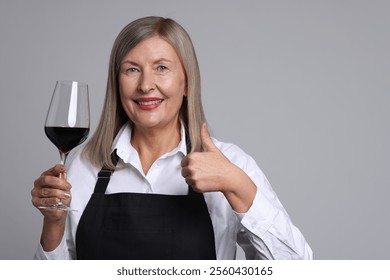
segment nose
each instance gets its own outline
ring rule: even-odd
[[[138,90],[144,93],[148,93],[152,91],[156,88],[156,86],[153,74],[149,71],[143,71],[141,74],[138,87]]]

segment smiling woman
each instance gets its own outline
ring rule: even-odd
[[[235,145],[224,143],[210,137],[204,115],[201,100],[199,67],[190,38],[183,28],[173,20],[157,17],[145,17],[132,22],[122,30],[115,41],[111,55],[105,103],[99,125],[92,139],[69,159],[66,167],[58,165],[43,173],[35,182],[32,192],[34,206],[39,205],[43,199],[60,199],[65,195],[69,197],[69,191],[63,191],[63,186],[72,187],[71,208],[79,210],[66,215],[58,211],[40,210],[45,217],[40,245],[35,258],[45,259],[234,259],[236,255],[236,243],[243,248],[248,259],[312,259],[312,251],[301,233],[293,224],[263,173],[252,158]],[[68,178],[58,178],[66,169]]]
[[[160,77],[171,77],[175,75],[179,78],[178,74],[182,71],[184,76],[184,88],[182,94],[186,96],[182,103],[179,114],[191,143],[191,151],[201,151],[201,142],[200,133],[201,127],[205,120],[200,91],[200,73],[197,58],[190,37],[181,26],[171,19],[162,19],[158,17],[147,17],[133,21],[120,32],[114,43],[110,60],[106,99],[99,124],[95,133],[85,150],[84,155],[93,163],[98,166],[104,165],[113,168],[111,153],[112,142],[121,127],[128,122],[132,127],[135,121],[128,117],[124,107],[120,102],[123,97],[118,91],[123,76],[129,77],[138,77],[137,90],[147,90],[141,86],[149,87],[149,79]],[[142,53],[141,45],[148,48],[148,56]],[[157,75],[151,76],[151,72]],[[175,85],[179,88],[182,85]]]

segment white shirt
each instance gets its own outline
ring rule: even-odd
[[[213,139],[214,143],[230,161],[245,171],[257,187],[257,192],[249,211],[243,214],[234,212],[223,194],[219,192],[210,192],[204,194],[214,229],[217,259],[236,259],[236,244],[242,247],[247,259],[312,259],[312,251],[299,230],[294,226],[267,179],[254,160],[238,147],[232,144],[223,143]],[[113,146],[120,158],[119,164],[124,163],[126,168],[118,168],[112,175],[106,193],[130,192],[181,195],[188,193],[188,187],[184,179],[181,175],[181,161],[186,154],[185,135],[183,127],[181,133],[181,141],[177,148],[162,156],[154,162],[146,176],[143,171],[138,153],[130,144],[131,134],[131,127],[127,124],[122,127],[114,141]],[[72,186],[72,199],[70,207],[79,211],[68,213],[64,238],[58,247],[50,252],[44,252],[40,244],[35,255],[36,259],[76,259],[75,238],[77,226],[81,216],[94,190],[99,170],[81,157],[81,148],[70,155],[67,162],[67,179]]]

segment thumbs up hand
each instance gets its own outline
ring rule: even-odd
[[[234,211],[243,213],[247,211],[251,205],[255,196],[257,190],[256,186],[246,173],[237,166],[230,162],[228,158],[221,152],[210,137],[206,123],[204,123],[201,130],[201,135],[203,150],[202,152],[194,152],[189,154],[182,160],[181,165],[182,169],[181,173],[187,184],[191,186],[195,191],[203,193],[219,191],[223,193]]]
[[[223,191],[224,187],[223,183],[226,175],[232,164],[215,145],[208,132],[207,123],[203,123],[201,131],[201,135],[203,150],[202,152],[194,152],[186,156],[181,163],[182,171],[182,175],[185,179],[187,184],[191,186],[196,192],[202,192]]]

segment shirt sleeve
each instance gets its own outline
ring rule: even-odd
[[[266,195],[258,188],[255,198],[251,207],[241,220],[241,227],[238,233],[237,240],[238,244],[243,248],[247,259],[312,259],[312,251],[299,229],[294,226],[285,211],[277,206],[278,201],[268,200]]]
[[[57,248],[52,251],[47,252],[43,250],[43,249],[40,243],[34,256],[34,259],[39,260],[67,260],[71,259],[70,255],[68,251],[68,248],[66,244],[66,238],[64,237],[61,242],[57,247]]]
[[[244,251],[247,259],[282,259],[286,260],[293,259],[312,259],[312,251],[299,229],[295,227],[264,174],[253,159],[239,148],[234,146],[229,148],[229,153],[231,161],[244,170],[258,188],[253,202],[247,213],[236,213],[236,217],[240,223],[237,235],[237,243]]]

